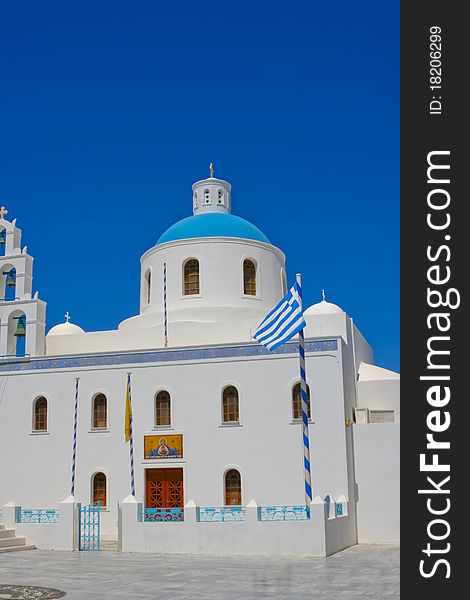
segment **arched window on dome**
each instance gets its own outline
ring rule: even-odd
[[[145,274],[144,281],[144,288],[145,300],[147,304],[150,304],[151,298],[151,271],[152,270],[148,269]]]
[[[256,267],[255,263],[251,260],[245,259],[243,263],[243,273],[244,293],[245,295],[256,296],[257,291],[256,288]]]
[[[224,193],[222,189],[218,189],[218,204],[223,204],[223,199]]]
[[[229,469],[225,474],[225,506],[241,506],[242,502],[241,485],[241,476],[238,470],[234,469]]]
[[[39,396],[35,401],[33,405],[33,431],[47,431],[48,427],[48,405],[47,400],[44,396]]]
[[[209,189],[205,189],[204,192],[204,202],[205,204],[209,204],[210,202],[210,193]]]
[[[108,425],[107,404],[107,399],[105,395],[100,393],[93,398],[92,419],[92,429],[106,429]]]
[[[233,386],[228,386],[224,388],[222,395],[222,419],[223,423],[230,423],[234,424],[239,423],[239,399],[238,390]]]
[[[156,394],[155,401],[155,427],[160,427],[171,426],[171,403],[170,394],[166,390],[162,390]]]
[[[95,504],[99,502],[100,504],[100,509],[103,509],[107,507],[107,480],[106,475],[102,472],[97,472],[92,476],[91,487],[91,502]]]
[[[302,413],[301,390],[301,383],[297,382],[292,389],[292,418],[294,421],[298,421],[302,419]],[[307,383],[307,410],[308,418],[310,421],[311,417],[310,394],[310,389]]]
[[[286,273],[284,269],[285,268],[281,268],[281,278],[282,294],[285,295],[287,294],[287,282]]]
[[[196,259],[190,259],[185,262],[183,269],[184,270],[183,279],[183,295],[196,295],[200,293],[199,270],[199,261]]]

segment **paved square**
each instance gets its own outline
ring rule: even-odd
[[[387,600],[399,598],[399,549],[395,547],[362,545],[353,547],[327,558],[212,557],[183,555],[123,554],[109,552],[93,553],[76,553],[40,550],[0,554],[0,583],[49,587],[66,591],[68,600],[105,600],[109,599],[148,600],[249,600],[260,599],[281,600],[286,599],[345,600],[357,598],[370,598]]]

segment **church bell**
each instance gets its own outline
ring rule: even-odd
[[[6,245],[5,244],[6,242],[5,237],[2,232],[1,234],[0,232],[0,246]]]
[[[6,275],[6,286],[9,287],[15,286],[15,279],[12,273],[11,272],[7,272]]]
[[[14,336],[19,337],[25,337],[26,333],[25,322],[25,318],[23,317],[19,317],[18,319],[16,331],[15,330]]]

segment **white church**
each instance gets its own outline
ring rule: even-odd
[[[116,540],[121,551],[175,552],[217,554],[329,554],[356,543],[399,542],[399,374],[374,365],[373,351],[350,317],[339,306],[324,299],[304,309],[306,366],[309,399],[309,430],[313,503],[305,507],[298,345],[296,338],[270,353],[251,337],[261,321],[287,292],[286,256],[259,228],[233,213],[231,184],[215,177],[212,168],[208,178],[192,184],[192,215],[172,225],[140,259],[140,313],[121,322],[116,330],[87,332],[69,319],[46,330],[46,305],[33,288],[33,258],[22,244],[22,233],[3,207],[0,211],[0,497],[0,549],[7,539],[41,547],[83,549],[89,539]],[[132,464],[124,433],[128,373],[131,380],[132,430]],[[100,529],[90,528],[83,507],[90,507]]]

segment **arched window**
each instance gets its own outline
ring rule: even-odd
[[[101,472],[96,472],[92,477],[92,495],[91,502],[94,503],[100,502],[100,508],[107,508],[107,486],[106,475]]]
[[[230,505],[241,506],[242,502],[241,491],[241,477],[239,471],[235,469],[231,469],[226,472],[225,477],[225,505],[230,506]]]
[[[95,396],[93,400],[93,404],[92,429],[103,429],[107,428],[107,399],[104,394],[100,393]]]
[[[222,411],[223,423],[239,423],[239,400],[238,393],[237,389],[233,386],[229,386],[224,388],[222,396]]]
[[[302,417],[301,387],[300,381],[293,386],[292,391],[292,416],[293,420],[300,420]],[[311,417],[310,394],[310,389],[307,384],[307,407],[308,419],[312,418]]]
[[[195,295],[200,293],[199,276],[199,261],[196,259],[189,259],[184,265],[184,276],[183,295]]]
[[[256,266],[250,259],[245,259],[243,265],[244,294],[249,295],[256,296]]]
[[[171,407],[170,396],[168,392],[163,390],[158,392],[155,399],[155,427],[171,426]]]
[[[218,189],[218,203],[221,204],[223,203],[223,191],[222,189]]]
[[[151,273],[150,269],[146,271],[145,276],[145,299],[147,304],[150,304],[151,298]]]
[[[33,431],[47,431],[47,416],[48,408],[47,401],[45,397],[40,397],[36,399],[34,404],[33,425]]]
[[[209,204],[210,202],[210,192],[207,188],[205,191],[204,189],[204,199],[206,204]]]

